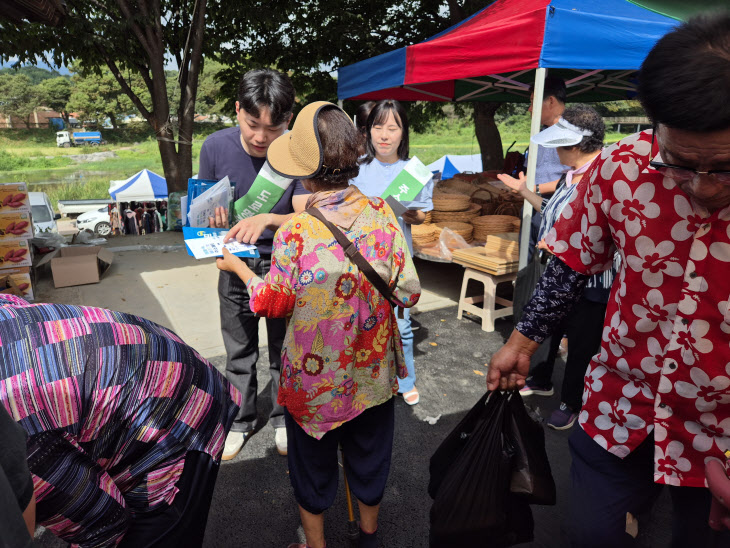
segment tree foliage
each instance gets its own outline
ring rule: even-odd
[[[61,114],[64,120],[68,123],[69,115],[68,116],[67,104],[72,91],[72,85],[69,78],[61,76],[43,80],[35,86],[39,105],[45,106]]]
[[[0,76],[0,114],[20,118],[25,122],[27,128],[30,126],[30,119],[37,105],[37,93],[28,76],[24,74],[19,74],[5,73]]]
[[[40,67],[32,66],[18,66],[16,67],[9,67],[0,69],[0,75],[5,74],[23,74],[28,77],[29,77],[32,85],[37,85],[45,80],[59,77],[63,77],[57,70],[48,70]]]
[[[216,49],[216,40],[203,41],[207,0],[67,0],[68,15],[62,28],[51,28],[36,24],[18,25],[4,21],[0,23],[0,61],[17,56],[20,62],[44,60],[56,66],[76,64],[80,70],[100,74],[107,68],[123,92],[156,133],[168,186],[171,190],[185,188],[192,171],[192,132],[198,77],[203,55]],[[165,67],[171,60],[179,67],[179,101],[174,105],[170,105]],[[150,99],[149,104],[134,89],[133,74],[140,78]],[[215,27],[215,19],[211,19],[210,27]]]
[[[336,69],[426,39],[461,21],[487,5],[483,0],[404,0],[397,2],[390,0],[264,0],[247,2],[248,10],[235,3],[226,4],[222,12],[225,23],[221,23],[217,33],[229,47],[221,48],[218,59],[230,68],[222,70],[223,90],[229,101],[228,109],[232,111],[239,79],[246,70],[261,67],[275,67],[290,74],[296,88],[300,106],[314,100],[337,101]],[[476,132],[491,167],[502,164],[501,141],[493,118],[498,106],[475,103],[473,114],[475,121],[482,127]],[[412,128],[417,131],[423,131],[434,118],[443,116],[443,104],[432,102],[405,103]],[[358,104],[348,101],[344,108],[353,114]]]

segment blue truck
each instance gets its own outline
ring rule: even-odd
[[[106,144],[106,141],[102,137],[101,132],[97,131],[78,132],[60,131],[56,133],[57,148],[58,147],[68,148],[72,146],[88,145],[93,146],[97,146]]]

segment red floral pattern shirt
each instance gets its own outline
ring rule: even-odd
[[[658,154],[657,144],[652,152],[650,130],[629,137],[606,149],[585,176],[589,184],[582,185],[546,238],[549,248],[567,265],[581,274],[591,275],[610,267],[615,248],[621,254],[622,264],[608,304],[601,348],[586,370],[580,425],[596,442],[613,454],[624,458],[653,431],[655,446],[654,481],[665,484],[698,487],[705,486],[704,467],[707,458],[720,457],[730,448],[730,275],[730,206],[711,213],[696,203],[673,182],[649,166],[650,157]]]

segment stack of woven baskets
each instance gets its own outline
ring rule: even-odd
[[[420,225],[412,225],[411,230],[412,240],[415,247],[420,248],[429,247],[435,244],[439,240],[441,229],[434,225],[425,223]]]
[[[433,223],[439,228],[449,228],[469,242],[473,240],[484,242],[489,234],[519,231],[519,215],[522,205],[522,199],[508,190],[498,181],[486,174],[471,174],[469,175],[458,175],[451,179],[439,182],[434,189],[433,198],[434,210],[428,213],[425,223]],[[414,244],[417,238],[414,231]]]
[[[473,236],[475,240],[482,241],[486,241],[489,235],[506,233],[519,231],[520,221],[518,217],[506,215],[486,215],[472,219],[472,225],[474,228]]]

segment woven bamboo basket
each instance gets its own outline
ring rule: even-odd
[[[435,186],[434,191],[450,194],[460,194],[470,196],[478,188],[470,183],[457,178],[453,178],[445,181],[441,181]]]
[[[516,217],[505,215],[487,215],[472,219],[471,223],[474,227],[473,235],[476,240],[481,241],[486,241],[487,236],[491,234],[496,234],[514,232],[518,231],[520,220]]]
[[[466,211],[470,206],[470,200],[469,196],[458,194],[434,193],[432,200],[434,205],[434,210],[443,212]]]
[[[451,221],[468,223],[472,219],[480,215],[481,215],[482,207],[480,204],[472,203],[466,211],[453,212],[433,211],[433,221],[437,223],[440,222],[447,222]]]
[[[429,225],[422,224],[420,225],[411,225],[411,232],[413,243],[419,246],[431,244],[439,240],[441,229],[434,225],[429,224]]]
[[[473,226],[468,223],[448,221],[446,222],[439,222],[434,225],[442,229],[448,228],[463,238],[466,242],[472,242]]]

